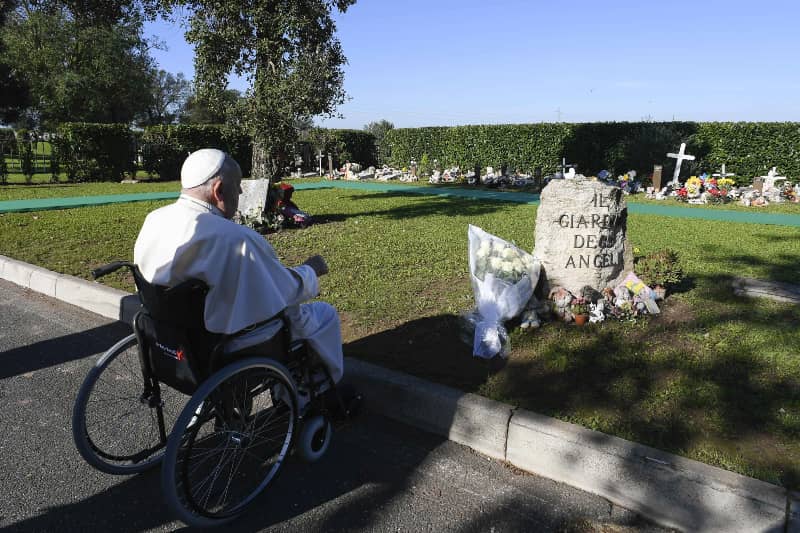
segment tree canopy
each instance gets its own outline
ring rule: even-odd
[[[50,124],[67,121],[108,122],[130,122],[138,116],[146,116],[150,100],[151,73],[154,68],[149,53],[149,44],[142,36],[144,14],[152,11],[154,3],[110,0],[19,0],[7,13],[7,19],[0,32],[0,63],[8,65],[20,84],[28,89],[30,97],[24,104],[29,104],[28,114],[36,122]]]
[[[388,159],[390,154],[387,153],[387,148],[383,143],[386,133],[390,130],[394,128],[394,124],[384,119],[376,122],[371,122],[364,126],[364,130],[372,134],[375,138],[375,143],[377,154],[377,159],[379,163],[383,163]]]
[[[145,117],[141,122],[145,125],[170,124],[178,121],[185,114],[188,102],[191,96],[192,86],[191,82],[181,73],[174,75],[161,69],[152,68],[150,72],[150,93]]]
[[[346,59],[335,33],[336,29],[332,16],[334,8],[343,13],[356,0],[173,0],[170,4],[187,6],[191,12],[187,40],[196,46],[196,81],[199,98],[217,109],[225,105],[221,100],[230,72],[246,77],[250,83],[247,98],[240,100],[234,113],[228,115],[254,138],[253,177],[273,177],[282,172],[290,157],[291,146],[297,137],[296,125],[299,119],[320,115],[332,117],[337,106],[344,102],[343,69]]]
[[[16,68],[5,60],[3,41],[0,38],[0,121],[7,123],[16,122],[20,117],[23,111],[30,106],[30,92],[28,87],[22,79]],[[16,0],[8,0],[0,5],[0,32],[5,26],[9,15],[16,7]]]
[[[199,98],[194,90],[190,94],[187,99],[179,120],[183,123],[194,124],[222,124],[226,122],[227,114],[234,111],[243,97],[239,91],[234,89],[225,89],[218,97],[217,105],[212,109],[207,101]]]

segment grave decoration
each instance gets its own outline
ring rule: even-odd
[[[785,184],[781,191],[781,196],[785,201],[797,203],[800,202],[800,184],[798,184],[793,187],[789,184]]]
[[[696,176],[691,176],[682,187],[677,190],[677,200],[693,203],[703,202],[701,196],[703,193],[702,189],[703,185],[702,180]]]
[[[699,176],[692,176],[687,180],[685,184],[676,191],[676,198],[680,201],[696,204],[719,203],[727,203],[740,195],[740,190],[735,187],[735,182],[728,177],[718,177],[721,176],[729,176],[734,175],[725,172],[723,164],[723,169],[721,173],[715,173],[710,177],[705,172]]]
[[[733,195],[732,193],[735,182],[731,179],[726,177],[714,178],[706,179],[704,186],[708,194],[707,198],[710,203],[727,203],[731,201],[735,193]],[[724,173],[724,164],[723,166],[723,175]]]
[[[283,217],[284,225],[289,225],[301,228],[304,228],[312,224],[313,220],[310,214],[300,209],[292,199],[294,188],[292,185],[284,182],[275,183],[270,191],[271,197],[270,201],[274,201],[275,208],[279,214]]]
[[[637,174],[635,170],[630,170],[625,174],[617,177],[617,186],[621,189],[623,193],[627,195],[632,194],[639,192],[641,185],[639,181],[635,180]]]
[[[508,335],[503,322],[520,314],[529,302],[539,278],[540,264],[531,255],[509,242],[490,234],[470,224],[468,230],[470,275],[476,303],[476,312],[471,315],[475,330],[473,344],[473,355],[484,358],[491,358],[499,354],[503,356],[507,355],[508,345]]]
[[[686,154],[685,153],[686,144],[682,143],[678,152],[676,153],[668,153],[667,157],[676,159],[676,166],[674,172],[672,181],[670,182],[670,186],[677,189],[679,185],[680,168],[684,160],[690,161],[695,160],[695,156]]]
[[[465,317],[475,333],[470,338],[475,356],[487,358],[508,354],[508,337],[503,322],[518,316],[520,329],[538,328],[547,320],[594,324],[610,319],[629,321],[661,312],[656,301],[665,298],[666,287],[677,283],[682,278],[682,269],[676,253],[670,250],[661,250],[639,259],[634,272],[633,251],[626,238],[627,207],[621,188],[577,175],[570,179],[553,180],[542,191],[536,224],[534,254],[528,254],[512,244],[471,225],[469,229],[469,267],[477,309]],[[697,176],[689,186],[703,182]]]
[[[312,217],[301,209],[291,200],[294,188],[291,184],[280,182],[270,185],[270,180],[261,180],[245,180],[241,182],[242,192],[240,196],[238,209],[234,219],[238,223],[252,228],[260,232],[275,231],[285,226],[306,227],[312,223]]]

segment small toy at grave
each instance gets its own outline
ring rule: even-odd
[[[589,322],[592,323],[598,323],[604,321],[605,317],[604,311],[605,307],[604,300],[598,300],[597,302],[589,305],[589,315],[590,313]]]
[[[629,290],[623,285],[619,285],[613,290],[614,298],[613,302],[616,307],[623,307],[623,304],[629,303],[631,299],[631,295]]]
[[[613,289],[611,287],[607,287],[602,290],[602,296],[606,307],[614,306],[613,304],[615,297]]]
[[[535,296],[531,296],[531,298],[520,316],[520,329],[537,328],[541,326],[541,321],[539,317],[539,313],[536,311],[542,306]]]
[[[571,322],[574,318],[570,308],[572,302],[574,297],[566,288],[558,286],[552,288],[549,294],[549,298],[552,302],[552,310],[557,317],[566,322]]]

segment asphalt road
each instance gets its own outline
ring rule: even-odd
[[[312,466],[291,458],[279,478],[230,529],[238,531],[436,531],[480,532],[577,531],[662,531],[601,498],[558,483],[521,472],[451,442],[372,414],[366,414],[336,432],[328,455]],[[130,331],[127,326],[22,289],[0,279],[0,529],[18,531],[173,531],[184,526],[172,518],[161,497],[158,470],[131,477],[112,477],[96,471],[81,460],[72,442],[70,423],[72,405],[85,374],[103,351]]]

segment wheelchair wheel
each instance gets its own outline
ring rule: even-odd
[[[297,395],[295,386],[286,369],[274,360],[263,358],[248,358],[228,365],[210,377],[191,398],[178,419],[168,443],[162,470],[162,486],[167,502],[186,524],[197,527],[219,525],[236,518],[276,476],[291,447],[297,421]]]
[[[88,463],[103,472],[120,475],[142,472],[157,465],[162,460],[171,426],[188,397],[164,385],[159,385],[159,401],[149,398],[143,398],[144,383],[140,365],[137,339],[133,334],[118,342],[101,357],[87,375],[80,389],[73,409],[72,422],[73,439],[80,454]]]
[[[332,427],[330,421],[325,417],[321,415],[315,415],[305,422],[299,436],[296,448],[297,452],[302,460],[309,463],[315,462],[323,456],[329,447],[332,435]]]

